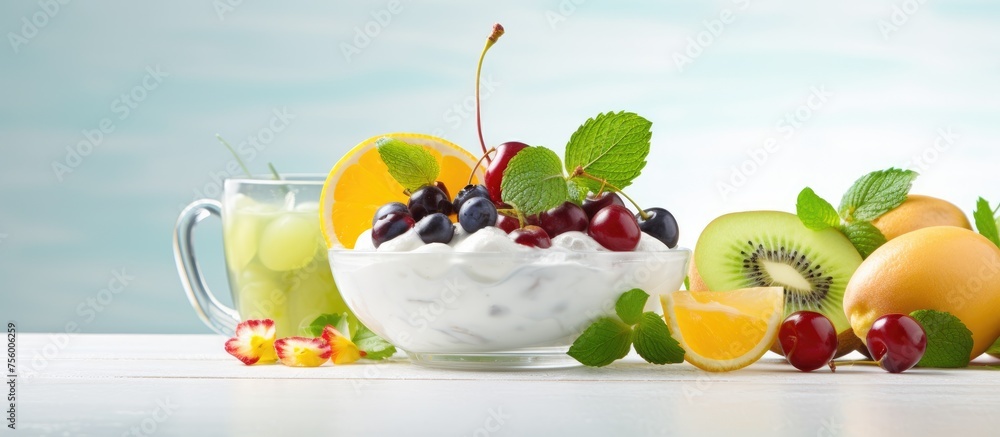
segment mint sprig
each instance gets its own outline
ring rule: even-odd
[[[1000,232],[998,232],[998,221],[994,216],[994,212],[988,201],[981,197],[977,201],[977,206],[973,214],[976,227],[979,233],[991,241],[1000,248]]]
[[[913,181],[919,175],[914,171],[891,168],[890,169],[871,172],[858,179],[843,196],[839,210],[835,210],[831,204],[807,186],[799,193],[796,204],[797,215],[807,228],[818,231],[833,227],[845,235],[863,258],[867,258],[872,252],[886,242],[885,236],[871,222],[887,212],[901,205],[906,199]]]
[[[537,146],[526,148],[520,151],[510,160],[502,178],[501,187],[501,196],[503,201],[512,205],[524,214],[533,215],[559,205],[566,201],[569,197],[567,182],[563,173],[560,159],[552,150]]]
[[[350,316],[346,313],[329,313],[320,315],[305,328],[306,333],[314,337],[321,337],[324,329],[328,325],[332,326],[343,334],[351,338],[360,351],[365,352],[364,358],[374,360],[380,360],[388,358],[396,353],[396,348],[390,343],[380,337],[364,325],[359,323],[356,331],[352,333],[348,321]]]
[[[839,209],[839,214],[842,219],[849,223],[856,221],[871,221],[902,204],[905,200],[914,180],[919,174],[911,170],[891,169],[872,172],[858,179],[843,196]]]
[[[376,146],[381,159],[386,164],[389,174],[408,191],[414,191],[426,185],[434,184],[440,172],[440,165],[433,155],[422,146],[411,144],[389,137],[384,137],[376,140]]]
[[[923,328],[927,337],[927,345],[923,356],[917,365],[922,367],[953,368],[968,367],[970,360],[970,356],[973,346],[972,332],[955,316],[947,312],[932,310],[920,310],[911,312],[910,316],[917,320]]]
[[[622,111],[617,113],[607,112],[587,120],[570,138],[565,151],[566,171],[572,175],[577,172],[584,172],[619,189],[627,187],[639,175],[646,164],[646,158],[650,150],[651,122],[636,114]],[[602,182],[594,179],[581,179],[580,183],[595,191],[602,190]]]
[[[810,229],[817,231],[832,227],[837,227],[840,223],[840,218],[837,211],[830,203],[819,196],[811,189],[811,188],[806,187],[799,193],[796,205],[797,215],[805,226]]]
[[[586,366],[602,367],[624,357],[634,344],[637,353],[648,362],[655,364],[680,363],[684,358],[684,351],[676,340],[672,338],[663,318],[655,313],[642,311],[650,295],[639,289],[634,289],[622,294],[616,302],[615,309],[618,318],[608,316],[599,318],[594,322],[575,340],[567,354]]]
[[[887,242],[886,238],[879,229],[869,222],[865,221],[858,221],[844,225],[838,229],[845,235],[863,258],[867,258],[872,252]]]

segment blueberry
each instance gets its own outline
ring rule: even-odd
[[[376,248],[386,241],[390,241],[414,227],[414,220],[410,215],[399,213],[390,213],[376,221],[372,230],[372,239],[373,243]]]
[[[392,202],[384,205],[377,210],[372,220],[373,228],[378,220],[392,213],[402,214],[409,216],[410,212],[407,206],[400,202]]]
[[[416,223],[415,227],[418,235],[424,243],[428,244],[433,243],[442,243],[446,244],[450,242],[454,235],[454,227],[448,216],[442,213],[433,213],[425,217]]]
[[[488,196],[477,197],[466,200],[458,215],[459,223],[466,232],[473,233],[487,226],[496,226],[498,218],[497,209]]]
[[[644,220],[639,213],[635,215],[639,225],[639,229],[664,243],[667,247],[672,248],[676,247],[679,237],[679,230],[677,222],[670,212],[662,208],[648,208],[643,211],[650,217]]]
[[[453,202],[455,212],[460,212],[463,204],[471,199],[480,197],[489,199],[489,193],[487,189],[484,185],[467,185],[461,190],[457,194]]]
[[[445,192],[436,186],[429,185],[420,188],[411,194],[408,204],[408,207],[413,218],[418,222],[426,216],[437,213],[441,213],[445,215],[450,215],[453,211],[453,206]]]

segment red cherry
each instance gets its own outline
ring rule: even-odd
[[[627,208],[617,205],[610,205],[597,212],[593,218],[588,229],[588,234],[604,247],[613,251],[633,251],[639,243],[641,232],[637,220]]]
[[[519,142],[506,142],[496,147],[496,152],[486,170],[484,181],[492,200],[496,203],[501,202],[501,184],[503,173],[511,159],[520,151],[528,147],[527,144]]]
[[[592,219],[597,212],[607,206],[614,205],[619,205],[625,207],[625,205],[620,196],[617,193],[606,191],[598,195],[588,195],[584,201],[582,207],[586,213],[588,218]]]
[[[866,337],[867,348],[873,359],[877,361],[882,368],[891,373],[899,373],[909,369],[918,363],[925,352],[927,340],[925,331],[917,321],[909,316],[901,314],[887,314],[875,320]]]
[[[496,227],[499,228],[508,234],[520,228],[520,224],[517,218],[502,214],[498,214],[497,218]]]
[[[836,354],[838,346],[837,331],[832,322],[825,316],[819,313],[808,311],[798,311],[788,316],[780,326],[778,336],[780,347],[788,362],[798,369],[807,372],[821,368],[831,362]]]
[[[587,215],[580,206],[572,202],[567,201],[556,207],[540,213],[537,220],[539,225],[548,233],[550,237],[554,237],[565,232],[572,231],[586,232],[589,222]]]
[[[510,236],[516,243],[531,247],[546,248],[551,247],[551,239],[544,229],[537,226],[529,225],[511,232]]]

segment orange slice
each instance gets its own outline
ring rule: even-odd
[[[320,204],[320,216],[322,232],[328,248],[339,246],[352,249],[359,235],[371,227],[371,220],[376,210],[384,204],[395,201],[406,203],[408,199],[403,187],[394,180],[380,157],[375,144],[379,138],[389,137],[412,144],[421,145],[437,158],[440,165],[439,181],[444,183],[452,196],[466,185],[478,158],[464,149],[444,139],[428,135],[409,133],[389,133],[368,138],[357,145],[340,159],[330,172],[322,190]],[[478,167],[471,183],[476,184],[484,178],[483,167]]]
[[[762,287],[735,290],[726,292],[698,291],[678,291],[661,297],[667,323],[672,335],[685,350],[685,360],[703,370],[716,372],[736,370],[756,362],[769,348],[774,341],[783,318],[783,289],[779,287]]]

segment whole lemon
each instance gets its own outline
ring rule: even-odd
[[[953,204],[945,200],[925,195],[909,195],[901,205],[884,214],[872,222],[883,234],[887,239],[891,240],[901,235],[915,230],[933,226],[956,226],[971,230],[970,222],[962,210]]]
[[[974,343],[971,358],[982,354],[1000,334],[1000,317],[995,317],[1000,304],[1000,249],[986,238],[970,230],[949,226],[938,226],[920,229],[900,236],[888,242],[873,252],[858,268],[847,285],[844,297],[844,309],[854,331],[860,339],[865,339],[869,329],[875,320],[882,315],[896,313],[908,314],[914,310],[929,309],[949,312],[960,319],[972,331]]]

